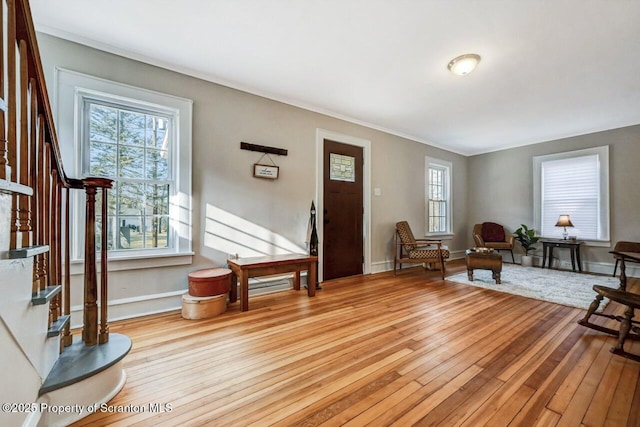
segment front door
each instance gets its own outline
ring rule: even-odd
[[[322,243],[323,257],[323,280],[329,280],[341,277],[363,274],[363,148],[324,139],[323,220],[323,239]]]

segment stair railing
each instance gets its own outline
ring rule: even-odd
[[[62,318],[70,316],[70,192],[84,190],[86,194],[84,293],[84,316],[82,337],[86,345],[108,342],[109,332],[107,314],[107,220],[102,220],[101,276],[99,293],[96,269],[96,238],[95,197],[98,191],[102,193],[102,216],[106,218],[107,189],[111,188],[112,181],[105,178],[72,179],[66,175],[63,165],[28,0],[2,0],[0,19],[3,28],[0,32],[0,180],[16,188],[12,193],[10,252],[30,253],[34,258],[32,295],[53,295],[49,302],[49,328]],[[67,346],[73,343],[68,320],[62,332],[62,344]]]

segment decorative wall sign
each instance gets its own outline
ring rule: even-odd
[[[355,157],[331,153],[330,154],[330,179],[338,181],[355,182]]]
[[[255,163],[254,165],[253,176],[257,178],[270,179],[277,179],[279,175],[279,167],[274,165],[267,165]]]

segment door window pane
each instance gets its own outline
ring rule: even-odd
[[[355,182],[355,157],[331,153],[330,154],[330,179],[338,181]]]

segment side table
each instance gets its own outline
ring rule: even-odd
[[[544,268],[547,261],[547,253],[548,255],[548,267],[551,268],[551,263],[553,256],[553,248],[566,248],[570,250],[572,267],[573,271],[576,271],[576,260],[577,262],[577,267],[579,272],[582,272],[580,254],[580,246],[585,242],[572,240],[552,239],[543,239],[539,240],[543,243],[543,257],[542,268]]]

